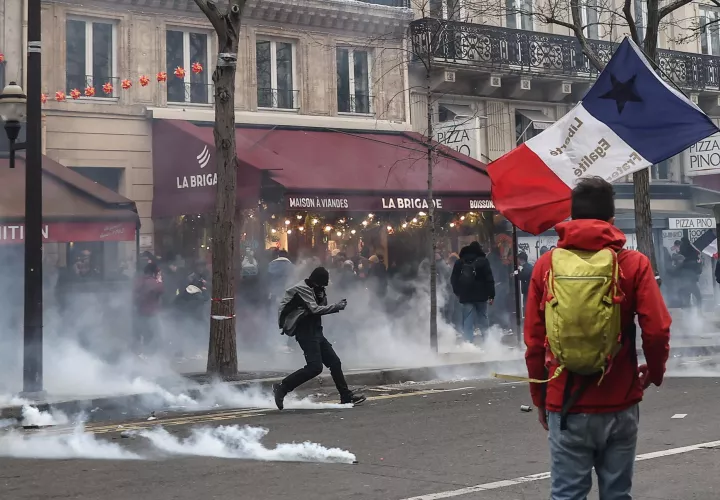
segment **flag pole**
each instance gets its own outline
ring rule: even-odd
[[[518,265],[518,243],[517,228],[513,223],[512,230],[512,237],[513,265],[514,291],[516,319],[515,330],[518,348],[521,346],[522,338],[522,313],[521,288]]]

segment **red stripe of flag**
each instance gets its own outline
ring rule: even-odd
[[[570,199],[571,189],[544,163],[541,158],[524,144],[522,144],[489,165],[487,170],[492,182],[492,198],[496,208],[519,229],[535,235],[542,233],[570,216]]]

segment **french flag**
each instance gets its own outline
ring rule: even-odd
[[[684,95],[666,83],[655,73],[637,45],[629,39],[625,38],[582,101],[550,127],[490,164],[488,170],[492,183],[492,198],[497,209],[517,227],[532,234],[540,234],[570,216],[570,193],[579,178],[599,175],[611,182],[674,156],[699,141],[719,131],[711,119]]]

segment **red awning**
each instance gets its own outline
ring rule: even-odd
[[[245,186],[245,195],[250,194],[250,178],[260,179],[259,172],[267,171],[268,177],[285,189],[286,208],[301,210],[398,210],[427,208],[427,151],[421,135],[412,133],[384,133],[272,128],[237,128],[237,157],[245,170],[242,177],[239,172],[239,185]],[[213,149],[212,127],[159,120],[154,124],[155,195],[152,215],[169,214],[180,215],[177,207],[170,208],[182,198],[184,206],[202,207],[203,210],[181,212],[185,214],[205,212],[214,205],[214,188],[205,181],[193,181],[193,176],[204,176],[211,181],[209,170],[215,167],[205,149]],[[456,211],[493,208],[490,199],[490,182],[485,172],[485,164],[439,145],[433,168],[434,191],[439,209]],[[184,151],[180,155],[170,152],[176,160],[171,164],[175,185],[159,172],[168,162],[166,156],[172,148]],[[180,138],[177,132],[183,132],[193,138]],[[201,192],[205,193],[202,203],[199,198]]]
[[[209,213],[215,208],[215,186],[217,182],[214,141],[212,127],[200,127],[182,120],[155,120],[153,124],[153,199],[152,214],[153,218]],[[261,171],[245,161],[238,161],[238,185],[237,194],[238,208],[247,208],[256,207],[259,196]],[[258,158],[252,157],[254,163],[262,163]]]
[[[42,162],[43,213],[44,226],[42,231],[44,242],[119,241],[134,241],[138,218],[134,202],[44,156]],[[24,242],[25,190],[25,162],[23,157],[17,156],[15,169],[10,169],[8,159],[0,159],[0,244],[19,243]]]

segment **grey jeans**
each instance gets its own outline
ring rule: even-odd
[[[567,430],[560,430],[560,413],[551,412],[548,417],[550,450],[551,454],[551,500],[585,500],[592,489],[592,470],[594,466],[598,478],[599,496],[600,500],[631,500],[633,469],[635,459],[639,418],[639,406],[635,405],[621,412],[590,414],[570,414],[567,418]]]

